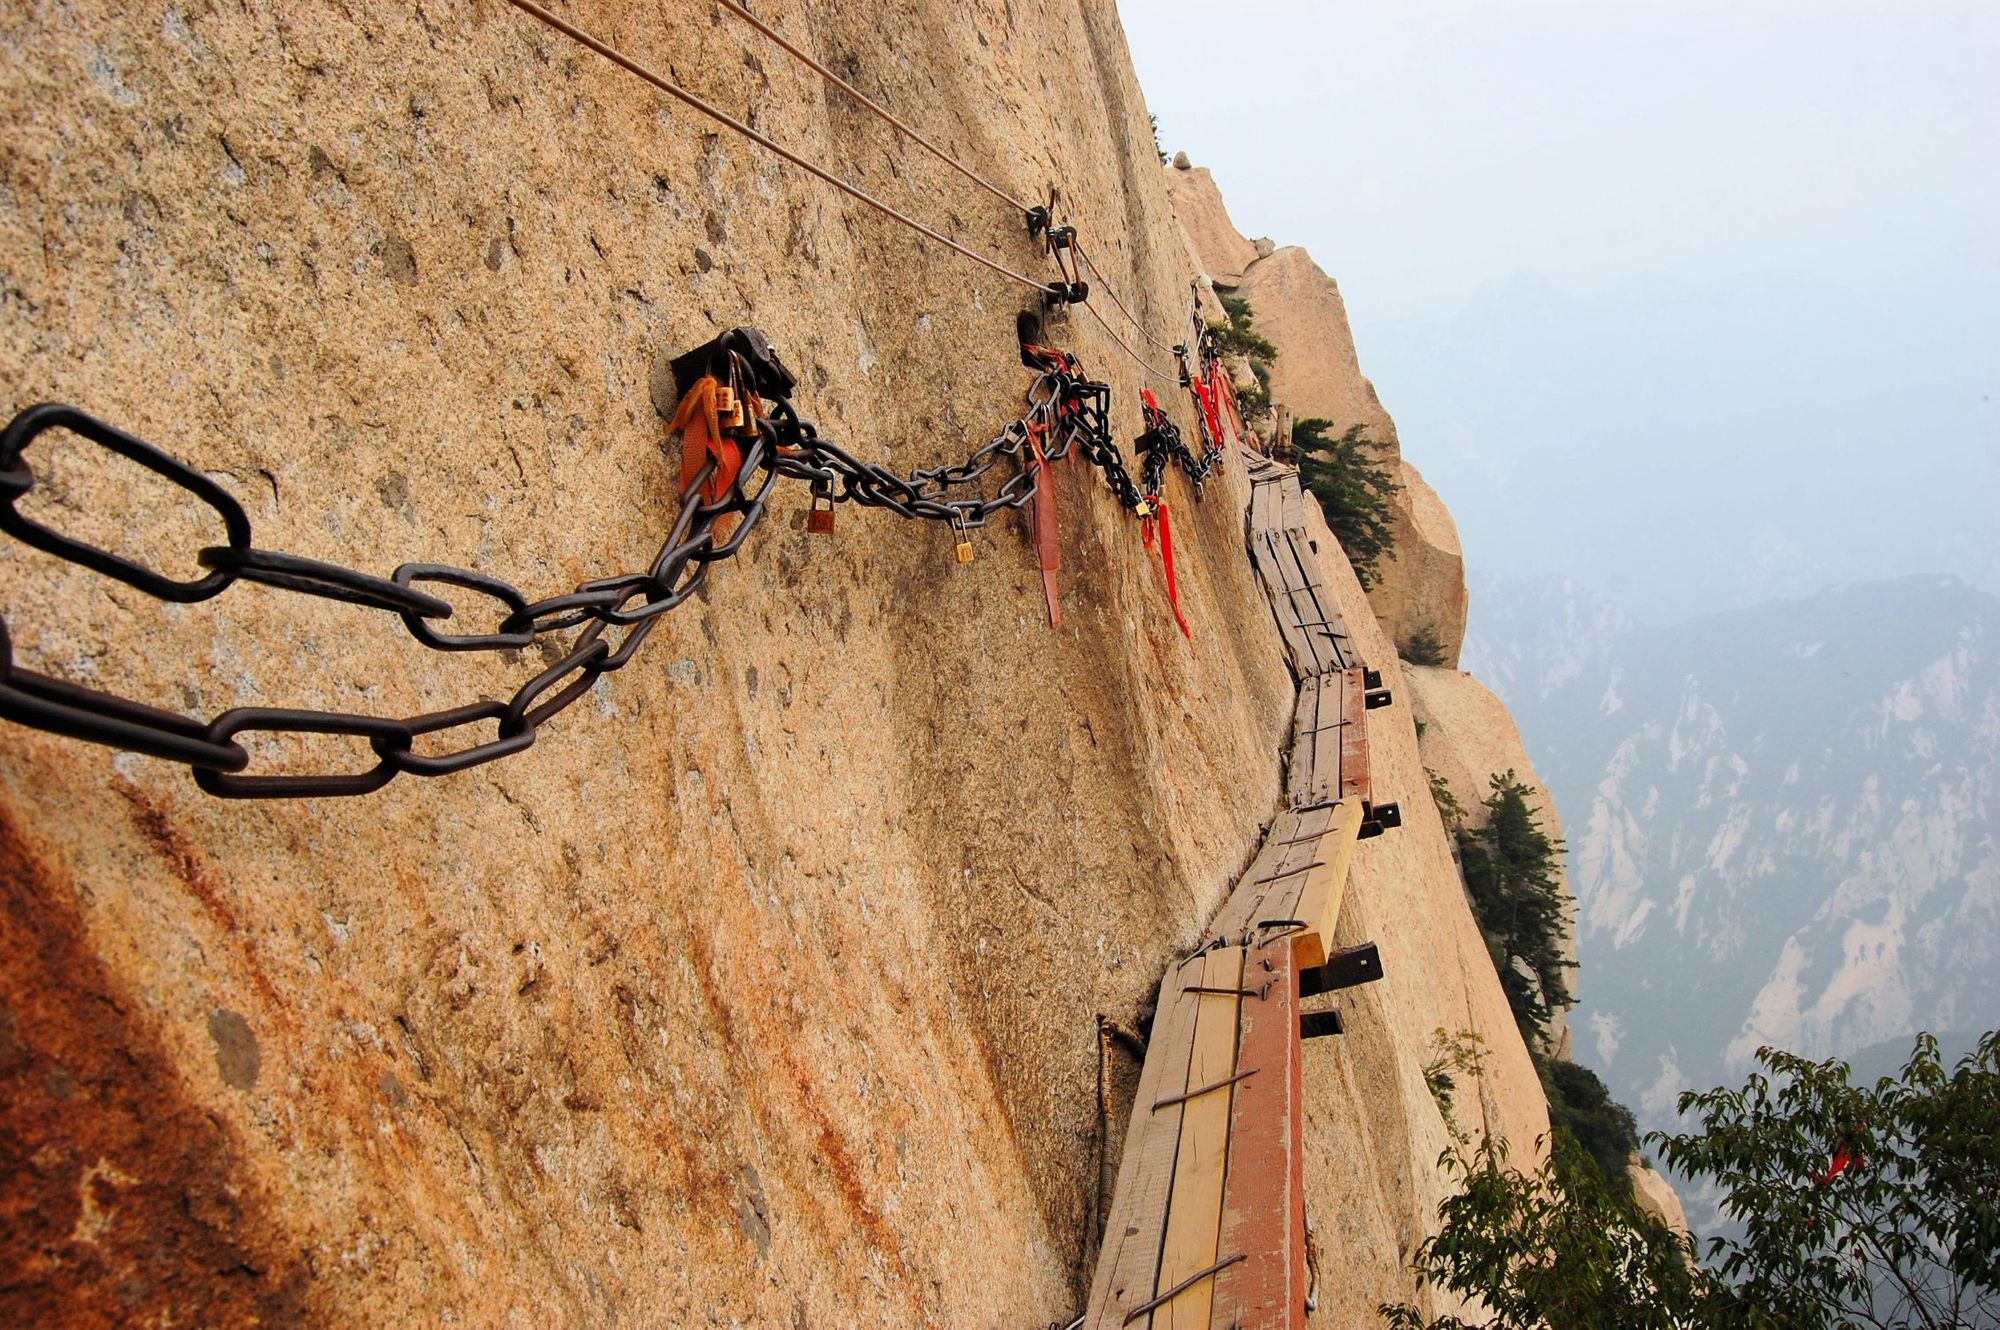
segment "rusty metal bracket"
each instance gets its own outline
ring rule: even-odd
[[[1267,981],[1262,985],[1256,988],[1228,987],[1193,985],[1183,987],[1180,992],[1208,995],[1229,995],[1265,999],[1274,981]]]
[[[1300,997],[1305,998],[1380,980],[1384,973],[1376,944],[1371,941],[1335,952],[1323,965],[1300,971]]]

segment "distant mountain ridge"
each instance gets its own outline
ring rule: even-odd
[[[1900,1067],[1910,1033],[2000,1026],[2000,856],[1993,823],[2000,764],[2000,599],[1947,577],[1913,576],[1691,619],[1670,629],[1636,625],[1607,601],[1572,584],[1474,580],[1466,664],[1507,701],[1564,817],[1579,920],[1577,1051],[1652,1128],[1670,1125],[1678,1092],[1739,1078],[1762,1043],[1817,1057],[1866,1053],[1872,1074]]]

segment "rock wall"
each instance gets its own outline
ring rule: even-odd
[[[1245,271],[1260,258],[1256,243],[1242,236],[1229,218],[1224,200],[1208,168],[1190,166],[1183,155],[1164,173],[1173,209],[1205,271],[1215,286],[1232,289],[1242,283]]]
[[[1677,1193],[1665,1177],[1644,1162],[1636,1152],[1631,1157],[1626,1169],[1633,1188],[1633,1196],[1641,1213],[1648,1215],[1684,1237],[1690,1233],[1683,1206]]]
[[[1256,330],[1270,339],[1280,354],[1271,367],[1272,398],[1300,419],[1317,417],[1333,421],[1337,432],[1359,423],[1384,449],[1384,460],[1404,488],[1394,503],[1394,553],[1380,562],[1368,602],[1398,648],[1408,648],[1426,631],[1439,644],[1443,664],[1455,667],[1464,638],[1467,608],[1463,558],[1454,520],[1415,468],[1403,459],[1396,426],[1361,368],[1340,289],[1303,248],[1248,241],[1231,225],[1207,168],[1168,169],[1173,200],[1198,255],[1217,285],[1231,286],[1250,303]]]
[[[1128,1019],[1240,869],[1274,803],[1291,686],[1244,552],[1240,470],[1175,509],[1181,593],[1196,638],[1180,639],[1137,531],[1082,465],[1061,468],[1064,628],[1048,631],[1020,523],[998,520],[960,567],[944,530],[843,508],[831,540],[801,530],[806,495],[787,487],[739,556],[524,755],[355,800],[219,802],[170,765],[0,723],[0,1205],[0,1320],[17,1323],[998,1325],[1067,1318],[1079,1301],[1094,1241],[1096,1012]],[[369,9],[42,5],[0,16],[0,355],[14,403],[68,399],[190,461],[244,503],[260,545],[384,573],[406,559],[457,563],[550,592],[648,560],[675,507],[676,463],[646,389],[657,359],[742,322],[764,327],[802,377],[797,405],[831,437],[900,468],[959,458],[1022,409],[1012,329],[1022,290],[909,234],[490,0]],[[1058,183],[1104,275],[1155,329],[1179,327],[1195,266],[1151,150],[1144,103],[1110,7],[914,3],[889,24],[870,10],[776,2],[759,14],[1021,196]],[[1407,713],[1370,720],[1414,825],[1363,852],[1344,928],[1382,941],[1392,979],[1352,998],[1352,1037],[1307,1055],[1330,1325],[1408,1290],[1402,1262],[1431,1219],[1441,1129],[1420,1077],[1433,1027],[1492,1029],[1505,1014],[1429,815]],[[496,660],[421,651],[386,614],[241,584],[209,603],[175,608],[6,541],[0,590],[19,665],[197,715],[248,703],[406,715],[508,692],[556,658],[544,649]],[[1018,221],[718,9],[580,3],[564,12],[773,136],[1014,266],[1037,262]],[[186,575],[210,534],[167,489],[79,444],[37,443],[36,517]],[[1477,1095],[1486,1119],[1524,1141],[1545,1118],[1517,1040]],[[1140,373],[1087,317],[1052,330],[1113,385],[1120,436],[1136,432]],[[350,741],[254,739],[259,769],[366,764]],[[1323,550],[1371,661],[1389,651],[1329,538]]]
[[[1376,584],[1370,587],[1370,600],[1379,617],[1389,626],[1399,647],[1421,657],[1416,645],[1427,640],[1435,644],[1439,665],[1455,668],[1464,643],[1469,605],[1462,552],[1455,523],[1449,511],[1415,466],[1405,458],[1400,463],[1401,492],[1394,506],[1391,554],[1380,563]]]

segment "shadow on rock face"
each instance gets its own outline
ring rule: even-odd
[[[48,868],[0,809],[0,980],[0,1260],[0,1324],[47,1327],[182,1323],[242,1326],[308,1324],[307,1271],[292,1242],[238,1173],[239,1152],[225,1129],[184,1093],[156,1032],[111,982],[81,931],[73,889]],[[218,1010],[207,1021],[221,1081],[246,1093],[255,1086],[260,1057],[251,1025],[238,1013]]]

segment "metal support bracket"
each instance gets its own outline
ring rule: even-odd
[[[1370,941],[1357,946],[1338,950],[1323,965],[1301,971],[1299,978],[1301,999],[1381,980],[1384,974],[1376,943]]]

